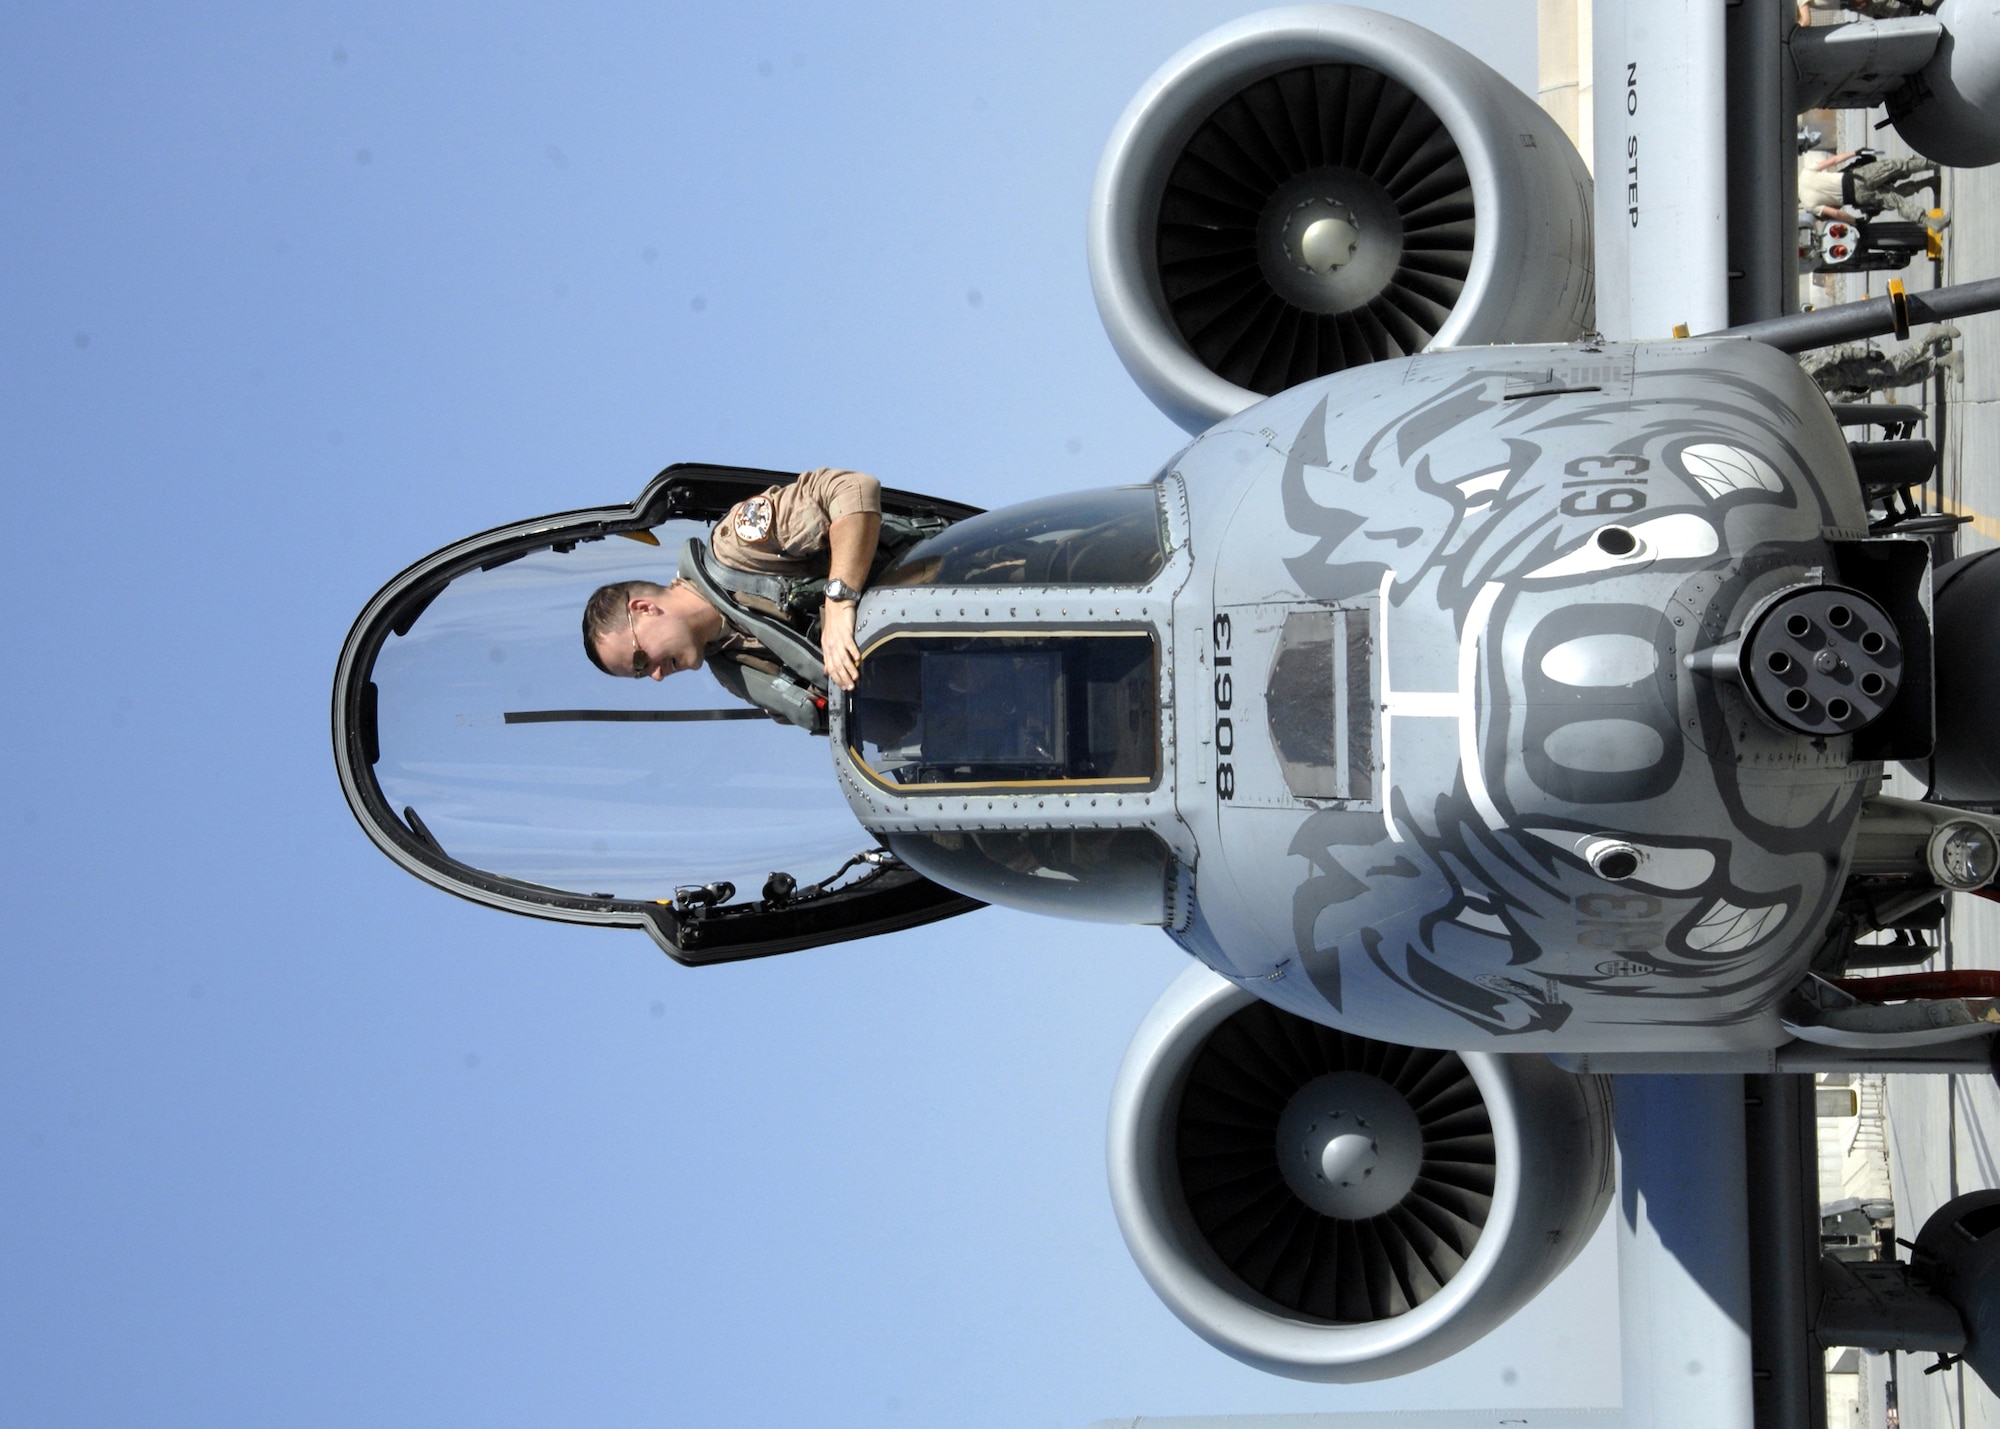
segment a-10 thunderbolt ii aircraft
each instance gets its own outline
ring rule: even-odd
[[[851,697],[828,685],[808,631],[726,581],[702,546],[707,521],[786,474],[680,464],[624,504],[563,513],[472,536],[411,565],[368,602],[342,651],[334,694],[335,757],[353,812],[384,853],[435,886],[513,913],[644,930],[691,965],[788,952],[1005,904],[1057,917],[1156,925],[1212,972],[1178,982],[1139,1031],[1112,1115],[1114,1201],[1136,1258],[1171,1308],[1213,1343],[1265,1369],[1319,1379],[1377,1378],[1436,1361],[1523,1305],[1587,1241],[1611,1190],[1607,1079],[1577,1070],[1642,1053],[1692,1071],[1918,1061],[1986,1034],[1986,1004],[1960,997],[1901,1002],[1851,972],[1921,961],[1954,896],[1983,892],[2000,866],[1997,661],[1991,625],[2000,560],[1934,561],[1941,522],[1911,504],[1929,463],[1913,442],[1850,444],[1842,427],[1871,413],[1831,408],[1790,353],[1809,345],[1995,305],[1988,285],[1692,339],[1613,343],[1594,334],[1591,177],[1556,123],[1473,56],[1390,17],[1326,9],[1253,16],[1198,42],[1149,81],[1114,133],[1092,201],[1089,259],[1101,313],[1127,368],[1194,440],[1123,484],[990,511],[890,490],[889,516],[929,536],[895,554],[859,604],[860,677]],[[784,668],[723,708],[708,681],[606,682],[575,648],[583,598],[606,579],[690,579]],[[1926,799],[1883,793],[1889,763],[1918,772]]]

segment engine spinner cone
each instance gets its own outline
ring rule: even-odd
[[[1417,1115],[1403,1095],[1378,1077],[1353,1070],[1320,1074],[1299,1088],[1281,1114],[1276,1132],[1278,1164],[1287,1185],[1304,1202],[1322,1214],[1345,1220],[1365,1220],[1397,1206],[1413,1187],[1424,1159],[1423,1133]]]

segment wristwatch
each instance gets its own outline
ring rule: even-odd
[[[827,601],[849,603],[858,601],[861,592],[854,587],[836,577],[827,581],[824,588],[824,596]]]

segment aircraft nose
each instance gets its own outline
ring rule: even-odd
[[[1636,605],[1588,604],[1558,607],[1546,613],[1528,635],[1521,672],[1527,703],[1522,745],[1523,771],[1530,783],[1555,804],[1641,801],[1658,796],[1673,784],[1680,767],[1683,742],[1677,724],[1677,689],[1671,630],[1662,611]]]

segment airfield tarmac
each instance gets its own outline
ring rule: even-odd
[[[1992,1077],[1907,1075],[1884,1078],[1886,1149],[1898,1236],[1911,1240],[1932,1211],[1957,1194],[2000,1185],[2000,1086]],[[2000,313],[1961,320],[1964,383],[1948,382],[1942,482],[1948,509],[1975,518],[1958,532],[1960,553],[2000,546]],[[1926,1375],[1932,1355],[1895,1355],[1896,1418],[1888,1418],[1884,1390],[1890,1356],[1856,1356],[1853,1409],[1843,1418],[1841,1375],[1829,1375],[1829,1429],[1898,1424],[1900,1429],[2000,1429],[2000,1398],[1961,1366]],[[1944,171],[1943,204],[1950,217],[1942,268],[1945,284],[2000,276],[2000,168]],[[2000,904],[1967,897],[1956,899],[1944,955],[1925,966],[2000,968]],[[1912,292],[1933,286],[1932,265],[1919,259],[1903,272],[1841,278],[1838,293],[1819,288],[1806,302],[1850,301],[1887,292],[1887,278],[1900,276]],[[1908,153],[1889,130],[1874,131],[1882,111],[1842,111],[1838,128],[1842,151],[1868,144],[1897,153]],[[1904,389],[1881,400],[1928,401],[1915,389]],[[1921,785],[1904,777],[1892,792],[1921,795]],[[1836,1124],[1822,1123],[1822,1151],[1830,1135],[1852,1135]]]

